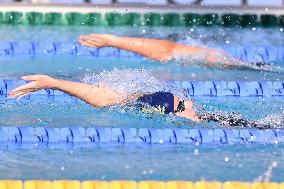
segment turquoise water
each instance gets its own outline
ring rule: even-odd
[[[105,145],[95,146],[91,149],[59,150],[38,149],[32,150],[21,149],[9,150],[0,150],[1,165],[0,179],[78,179],[82,180],[91,179],[107,180],[122,179],[130,179],[141,180],[145,179],[170,180],[191,180],[195,181],[203,179],[213,181],[215,180],[220,181],[235,180],[248,181],[266,180],[282,182],[284,176],[283,145],[250,145],[218,146],[184,146],[174,145],[168,146],[150,145],[120,145],[116,146]],[[272,166],[272,172],[268,171]]]
[[[80,179],[100,179],[104,180],[123,179],[194,180],[202,179],[223,181],[234,180],[252,181],[260,177],[264,178],[272,165],[271,181],[280,181],[284,178],[283,144],[276,145],[243,145],[221,146],[186,146],[174,145],[170,146],[148,145],[105,145],[95,146],[91,149],[68,149],[64,150],[46,149],[0,149],[0,179]],[[105,58],[62,56],[38,56],[32,57],[14,56],[0,58],[0,79],[19,79],[22,75],[42,73],[65,79],[85,79],[106,70],[111,71],[115,69],[126,70],[130,78],[135,77],[135,72],[131,75],[131,70],[144,68],[146,73],[150,72],[159,80],[177,80],[181,81],[190,80],[239,80],[252,81],[259,80],[284,81],[284,73],[239,69],[214,69],[193,67],[172,62],[168,64],[163,64],[145,59],[138,60],[111,57]],[[213,123],[199,124],[171,115],[154,115],[150,117],[129,107],[116,107],[101,109],[96,109],[82,102],[77,103],[49,101],[40,102],[28,101],[17,101],[6,103],[4,99],[0,99],[0,126],[61,126],[132,127],[145,127],[170,128],[179,126],[184,128],[195,127],[223,127]],[[198,28],[175,28],[173,32],[171,28],[148,28],[138,27],[134,28],[120,27],[109,28],[99,27],[39,27],[17,26],[6,26],[0,28],[1,42],[13,41],[26,42],[34,41],[43,42],[74,42],[79,35],[96,32],[101,33],[111,33],[130,36],[142,36],[172,39],[187,44],[216,46],[225,44],[238,45],[284,45],[283,29],[278,28],[268,29],[259,28],[251,29]],[[252,119],[260,119],[268,115],[281,114],[284,110],[284,102],[283,97],[276,98],[200,98],[194,99],[209,111],[232,111],[239,112],[245,117]],[[284,67],[284,62],[274,62],[274,64]],[[126,82],[122,88],[131,90]]]

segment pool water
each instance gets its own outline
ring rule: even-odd
[[[0,179],[99,179],[103,180],[124,179],[141,180],[145,179],[170,180],[216,180],[220,181],[235,180],[250,181],[267,179],[271,181],[280,181],[284,178],[283,144],[271,145],[239,145],[197,146],[175,145],[108,145],[97,145],[90,149],[68,149],[64,150],[48,149],[6,149],[0,148]],[[136,60],[116,57],[102,58],[71,56],[32,56],[0,56],[0,79],[19,79],[22,75],[31,74],[46,74],[60,78],[73,80],[86,78],[93,74],[97,74],[103,71],[111,71],[116,68],[120,70],[135,70],[143,68],[148,72],[153,73],[157,79],[186,81],[187,80],[221,80],[230,81],[234,80],[253,81],[259,80],[284,81],[284,76],[283,72],[275,72],[239,69],[214,69],[186,66],[174,62],[163,64],[145,59]],[[158,115],[149,116],[134,110],[130,107],[116,107],[101,109],[96,109],[80,101],[75,103],[70,102],[48,101],[37,102],[24,100],[20,101],[6,101],[0,98],[0,126],[53,126],[60,127],[64,126],[101,127],[144,127],[171,128],[179,126],[184,128],[201,127],[223,127],[213,123],[199,124],[171,115],[162,116]],[[185,28],[175,28],[174,32],[170,28],[124,27],[52,27],[6,26],[0,28],[1,42],[15,41],[22,42],[74,42],[79,35],[93,33],[110,33],[128,36],[141,36],[164,38],[169,38],[186,44],[217,46],[221,45],[278,46],[284,45],[283,28],[255,28],[245,29],[216,27],[210,29],[201,27]],[[262,98],[206,97],[194,99],[209,111],[232,111],[239,112],[245,117],[252,119],[261,119],[265,116],[284,113],[284,97]],[[284,68],[284,62],[273,62],[274,64]]]
[[[259,181],[268,180],[281,182],[284,176],[283,145],[254,145],[212,146],[192,146],[172,145],[168,146],[152,145],[108,145],[95,146],[87,149],[60,150],[50,149],[28,149],[0,150],[1,163],[0,166],[1,171],[0,176],[1,179],[67,179],[86,180],[90,179],[105,180],[118,180],[123,179],[130,180],[188,180],[197,181],[202,179],[212,181],[226,181],[230,180],[253,181]]]

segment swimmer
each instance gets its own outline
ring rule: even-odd
[[[270,122],[253,121],[242,117],[239,113],[227,113],[221,112],[209,113],[204,110],[198,111],[196,109],[196,105],[190,100],[182,99],[169,92],[155,92],[151,94],[134,94],[131,96],[122,95],[116,91],[113,90],[101,83],[90,84],[56,79],[50,77],[46,75],[30,75],[26,76],[23,76],[22,79],[31,81],[29,83],[13,89],[9,94],[8,98],[20,98],[42,89],[52,89],[62,91],[76,97],[97,108],[102,108],[120,104],[122,105],[127,103],[131,99],[135,99],[135,107],[144,112],[157,112],[165,114],[171,114],[191,120],[195,122],[207,122],[211,121],[216,122],[224,126],[229,127],[239,126],[241,127],[268,128],[275,127],[275,125],[271,125]],[[283,123],[284,114],[279,117],[278,125]]]
[[[272,65],[260,62],[254,63],[247,63],[240,60],[232,57],[222,50],[218,49],[209,48],[203,47],[190,46],[177,43],[167,40],[154,39],[146,38],[122,37],[106,34],[90,34],[92,35],[80,36],[79,43],[86,46],[94,48],[111,47],[119,48],[125,50],[133,52],[141,55],[150,59],[162,62],[168,62],[174,59],[182,59],[182,57],[189,57],[186,59],[193,59],[198,62],[202,62],[200,66],[207,67],[222,67],[226,68],[235,67],[241,67],[248,68],[270,70]]]

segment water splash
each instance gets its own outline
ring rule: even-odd
[[[271,129],[272,128],[283,128],[284,126],[284,112],[281,114],[277,114],[269,115],[266,117],[257,121],[256,123],[259,125],[269,125]]]
[[[213,44],[207,44],[203,43],[199,38],[199,40],[193,39],[189,36],[183,35],[185,36],[181,36],[182,39],[175,40],[179,43],[185,45],[189,45],[192,47],[203,48],[206,50],[192,53],[184,53],[176,52],[174,56],[174,60],[179,64],[183,66],[205,67],[214,68],[223,68],[251,69],[275,72],[283,72],[284,70],[279,66],[267,63],[263,60],[261,56],[257,55],[253,57],[253,62],[245,62],[241,60],[230,55],[222,49],[217,47]],[[177,36],[173,38],[178,38]]]
[[[279,66],[274,65],[272,64],[264,63],[264,61],[259,59],[259,57],[255,57],[255,61],[251,62],[244,62],[227,54],[227,53],[220,49],[212,49],[209,51],[205,50],[203,51],[183,54],[177,53],[174,55],[174,59],[179,65],[186,66],[210,68],[219,68],[226,69],[230,68],[241,69],[249,69],[265,71],[278,72],[283,72],[283,69]]]
[[[278,114],[270,115],[262,119],[256,121],[248,119],[244,117],[239,113],[235,112],[227,112],[220,111],[211,113],[207,112],[203,112],[200,117],[202,121],[212,121],[220,124],[226,127],[238,127],[251,128],[264,129],[279,128],[283,128],[284,126],[284,113],[282,114]]]
[[[98,74],[89,74],[84,77],[83,81],[87,83],[96,84],[94,83],[102,84],[119,93],[124,96],[128,97],[135,96],[140,96],[144,94],[154,93],[160,91],[170,91],[176,95],[183,99],[189,99],[183,89],[177,88],[164,81],[157,78],[150,70],[138,69],[115,69],[111,71],[104,71]]]

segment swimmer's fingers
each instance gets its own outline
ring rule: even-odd
[[[85,38],[84,36],[82,40],[87,41],[98,44],[102,44],[105,43],[105,39],[103,38],[90,36],[86,36]]]
[[[17,100],[19,100],[24,97],[30,94],[31,92],[32,91],[22,92],[24,91],[17,93],[18,94],[13,97],[9,97],[12,98],[17,98]]]
[[[27,84],[21,86],[14,89],[9,93],[9,97],[12,97],[20,92],[30,91],[32,92],[40,89],[36,87],[37,83],[38,82],[34,81],[32,82],[31,82]]]
[[[29,90],[23,90],[14,92],[9,94],[8,98],[17,98],[28,95],[29,94],[33,92],[38,91],[38,89],[31,89]]]
[[[90,47],[94,47],[99,48],[104,46],[105,45],[101,45],[103,44],[96,42],[91,41],[93,40],[80,40],[79,43],[86,46]]]
[[[83,40],[79,40],[79,43],[82,45],[90,47],[97,47],[95,45],[87,41]]]

